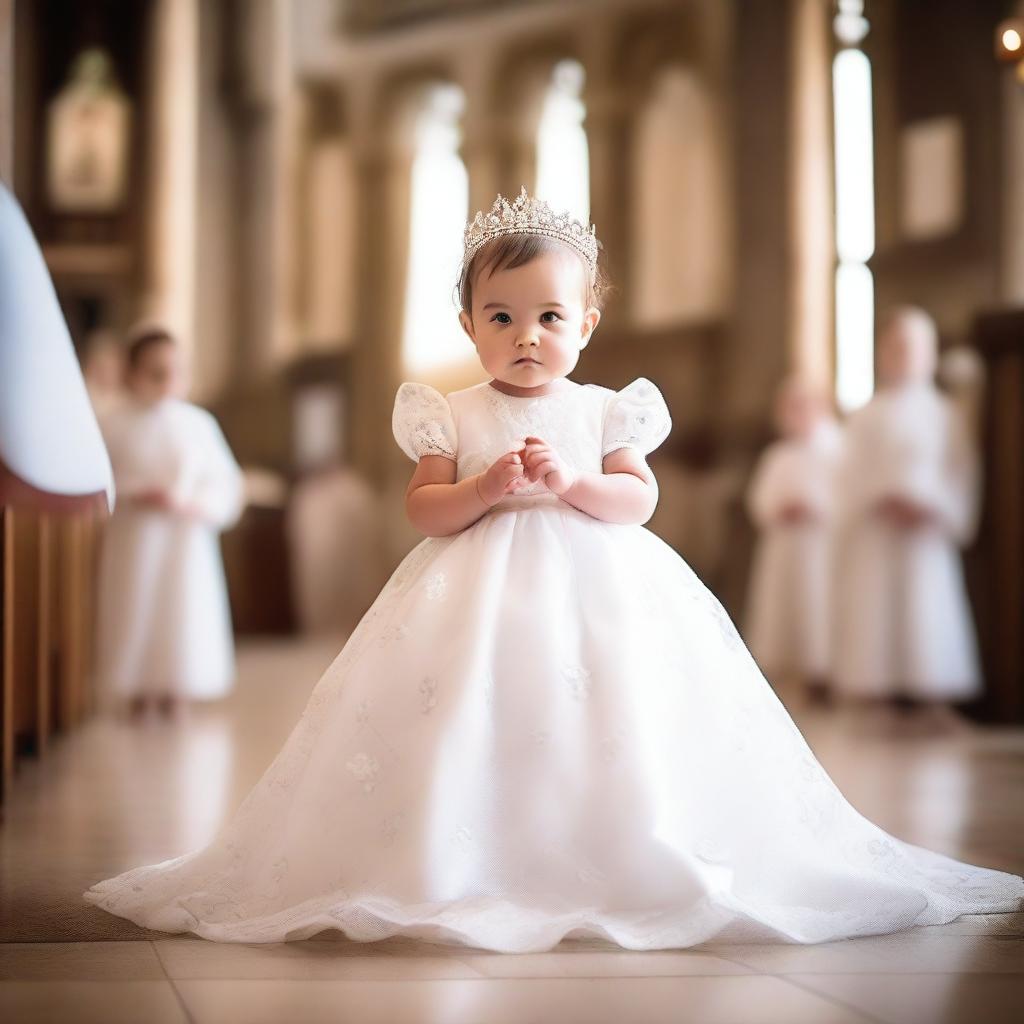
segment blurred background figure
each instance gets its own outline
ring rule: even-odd
[[[294,486],[289,503],[286,523],[292,571],[292,586],[297,624],[304,633],[343,633],[352,629],[374,598],[373,586],[381,577],[380,503],[373,490],[362,477],[347,467],[335,464],[306,475]]]
[[[104,418],[102,426],[113,468],[119,502],[105,534],[101,557],[99,588],[98,685],[108,701],[127,703],[132,713],[139,716],[153,704],[168,714],[179,713],[184,700],[222,698],[230,689],[234,672],[233,641],[218,535],[241,515],[243,477],[219,428],[210,414],[182,400],[187,378],[178,344],[164,328],[153,326],[140,329],[129,341],[126,358],[127,401]]]
[[[124,398],[124,352],[115,332],[107,329],[97,329],[90,333],[84,343],[81,358],[81,367],[90,401],[97,417],[101,420],[120,405]]]
[[[837,566],[835,677],[839,690],[847,697],[895,699],[901,706],[924,703],[933,718],[950,725],[954,719],[942,703],[969,700],[979,694],[980,680],[974,628],[964,583],[960,551],[974,536],[978,504],[978,464],[964,415],[936,388],[937,334],[933,319],[921,309],[906,306],[893,311],[881,324],[878,343],[879,390],[867,405],[850,417],[840,485],[841,558]]]
[[[831,566],[833,543],[835,473],[841,450],[841,432],[822,393],[806,381],[793,376],[782,384],[775,399],[775,423],[780,437],[759,458],[746,497],[749,514],[759,533],[751,571],[747,609],[746,639],[750,650],[767,676],[776,684],[792,677],[806,687],[809,696],[818,700],[828,697]]]

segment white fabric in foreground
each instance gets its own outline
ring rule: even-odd
[[[11,193],[0,182],[0,458],[15,475],[37,489],[57,495],[87,495],[106,491],[109,508],[114,506],[114,492],[111,468],[74,350],[45,262],[25,217]]]
[[[294,732],[232,820],[206,848],[100,882],[85,895],[91,902],[146,927],[225,941],[276,942],[335,928],[362,942],[400,934],[509,952],[546,951],[568,936],[598,935],[635,950],[686,947],[708,940],[810,943],[950,921],[962,914],[1016,911],[1024,897],[1024,878],[960,862],[900,841],[863,817],[837,790],[754,663],[722,607],[675,552],[644,527],[604,524],[542,490],[511,496],[458,535],[424,540],[402,561],[331,667],[318,682]],[[446,396],[457,433],[460,478],[525,432],[542,436],[575,464],[599,469],[610,390],[587,386],[537,399],[516,399],[481,385]]]

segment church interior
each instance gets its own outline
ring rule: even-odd
[[[218,537],[237,660],[228,690],[170,713],[113,714],[105,702],[98,609],[104,551],[114,529],[104,457],[78,496],[29,476],[15,411],[28,406],[60,426],[58,446],[82,439],[54,393],[28,398],[11,371],[34,338],[13,332],[0,302],[0,430],[2,701],[0,705],[0,1015],[5,1021],[351,1022],[878,1022],[920,1024],[1016,1021],[1024,998],[1024,912],[966,915],[948,924],[810,945],[744,943],[637,952],[589,939],[566,940],[549,952],[509,956],[400,937],[360,944],[335,931],[288,943],[238,945],[145,929],[82,901],[81,893],[103,877],[184,854],[207,843],[285,742],[319,678],[421,534],[407,521],[404,496],[414,467],[392,437],[396,389],[411,380],[450,394],[488,379],[460,322],[456,288],[466,220],[523,187],[597,228],[610,287],[600,322],[570,378],[617,391],[641,376],[657,384],[672,415],[671,433],[649,459],[661,496],[648,528],[683,558],[723,605],[751,647],[753,584],[764,535],[751,485],[780,428],[780,396],[794,379],[821,398],[837,431],[874,397],[886,364],[876,346],[894,310],[925,311],[935,337],[938,390],[960,418],[974,468],[971,525],[953,547],[977,651],[977,681],[963,693],[869,702],[829,691],[829,672],[758,662],[823,766],[857,810],[903,840],[976,865],[1024,873],[1024,216],[1024,4],[1011,0],[74,0],[0,0],[0,175],[41,252],[93,411],[115,457],[104,416],[117,414],[131,342],[164,330],[182,357],[189,401],[211,416],[237,462],[243,498]]]

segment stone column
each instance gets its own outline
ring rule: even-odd
[[[294,202],[294,163],[298,150],[294,127],[297,122],[297,104],[291,89],[289,6],[286,0],[250,0],[240,8],[242,18],[238,37],[236,95],[239,136],[238,156],[239,182],[237,255],[240,263],[239,371],[243,377],[258,379],[295,353],[295,290],[292,284],[292,241]]]
[[[379,84],[366,81],[353,85],[350,95],[353,155],[358,206],[355,236],[357,259],[355,321],[358,326],[352,349],[348,409],[351,464],[375,485],[383,489],[389,481],[395,446],[389,443],[394,395],[401,378],[401,339],[408,247],[411,155],[400,145],[399,132],[391,130],[397,119],[391,105],[381,101]]]
[[[789,204],[792,263],[788,339],[789,367],[824,389],[830,388],[833,372],[833,358],[835,250],[832,190],[831,114],[830,5],[823,0],[792,0],[791,21],[790,115],[792,127],[790,158]]]
[[[999,288],[999,299],[1007,305],[1024,306],[1024,84],[1018,79],[1015,67],[1008,66],[1003,74],[1003,208],[1001,220],[1001,268]],[[1013,12],[1018,16],[1024,16],[1024,2],[1018,2]]]
[[[139,308],[140,317],[164,323],[180,337],[187,350],[191,348],[195,324],[195,290],[198,105],[198,14],[196,0],[156,0],[153,10],[149,49],[151,77],[147,168],[149,173],[144,269]]]
[[[14,15],[13,0],[0,0],[0,180],[11,186],[13,181],[14,123],[14,105],[13,101],[14,79]]]
[[[473,216],[477,210],[488,210],[497,194],[505,185],[502,179],[501,169],[503,160],[502,139],[507,128],[507,120],[503,111],[497,109],[491,71],[491,50],[482,50],[479,54],[473,50],[466,53],[459,69],[458,79],[466,98],[466,108],[462,119],[463,133],[460,151],[468,173],[470,189],[469,204],[469,216]]]
[[[607,335],[613,327],[626,325],[631,303],[629,288],[631,201],[633,193],[630,158],[632,142],[630,119],[636,100],[616,78],[614,61],[615,25],[605,21],[591,22],[584,37],[583,59],[586,71],[583,93],[585,112],[584,124],[590,157],[590,220],[596,225],[603,248],[601,260],[616,290],[615,300],[605,309],[602,329]]]
[[[745,0],[735,22],[733,73],[734,107],[734,215],[736,219],[736,286],[731,340],[726,353],[719,419],[742,444],[768,420],[773,387],[787,371],[790,281],[787,202],[789,197],[789,106],[782,82],[786,81],[792,39],[787,19],[779,17],[777,0]]]

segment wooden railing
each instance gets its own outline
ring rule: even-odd
[[[982,518],[978,541],[968,560],[982,656],[987,687],[984,710],[987,718],[1005,722],[1024,721],[1024,309],[985,313],[976,319],[973,340],[987,367],[987,392],[981,430],[984,455],[984,490]]]
[[[42,494],[13,479],[0,463],[0,629],[2,633],[2,657],[0,675],[0,802],[6,797],[22,757],[44,755],[52,735],[72,729],[92,710],[93,696],[89,671],[94,623],[94,593],[97,542],[105,501],[101,496],[67,498]]]

